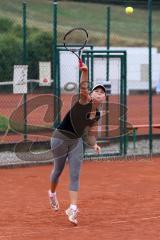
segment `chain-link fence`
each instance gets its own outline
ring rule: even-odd
[[[52,46],[53,38],[52,30],[53,26],[52,13],[52,4],[48,2],[44,1],[39,2],[35,1],[14,1],[1,1],[0,24],[1,37],[0,38],[0,53],[1,57],[0,70],[0,91],[1,105],[0,109],[1,115],[1,136],[0,138],[1,144],[6,143],[16,143],[20,141],[24,141],[33,140],[37,142],[42,141],[49,141],[52,133],[54,115],[53,80],[53,53]]]
[[[0,119],[1,143],[13,143],[31,138],[37,141],[48,141],[54,128],[63,117],[70,107],[70,103],[73,95],[78,93],[79,75],[76,58],[71,54],[61,50],[62,46],[64,34],[73,27],[84,27],[89,33],[88,47],[84,50],[121,50],[126,51],[127,55],[127,120],[132,126],[130,133],[126,141],[128,153],[155,153],[159,151],[159,144],[158,137],[160,132],[159,127],[159,89],[160,74],[159,65],[160,61],[159,48],[159,38],[160,34],[159,25],[159,12],[160,7],[158,1],[155,5],[148,1],[141,1],[141,4],[131,1],[131,7],[133,7],[133,14],[127,14],[124,9],[130,5],[130,1],[124,1],[123,5],[114,5],[107,1],[107,4],[99,4],[70,2],[62,1],[47,1],[43,0],[39,1],[19,1],[1,0],[0,5],[0,93],[1,100],[0,109],[1,114]],[[17,65],[24,71],[23,66],[27,66],[27,84],[24,82],[25,93],[14,93],[14,85],[19,78],[15,70]],[[110,81],[114,72],[118,65],[115,62],[115,69],[112,67],[106,67],[106,61],[102,60],[99,66],[95,64],[95,76],[105,64],[105,75],[102,81]],[[112,80],[110,101],[114,102],[119,93],[115,91],[117,85],[116,78]],[[72,90],[72,86],[68,86],[69,81],[77,87]],[[48,103],[50,111],[45,117]],[[91,77],[90,82],[93,80],[91,71]]]

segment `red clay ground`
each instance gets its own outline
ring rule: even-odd
[[[130,95],[127,97],[128,107],[128,115],[127,113],[128,122],[132,124],[148,124],[149,115],[148,111],[148,96],[146,95]],[[6,94],[1,94],[0,99],[0,114],[9,117],[11,114],[17,107],[22,100],[22,96],[13,94],[4,95]],[[47,124],[44,120],[44,116],[46,112],[47,108],[47,106],[41,106],[43,107],[39,107],[31,113],[28,117],[28,124],[35,125],[39,125],[43,126]],[[160,122],[160,96],[158,95],[154,95],[153,98],[153,123],[159,124]],[[72,96],[73,95],[62,95],[61,101],[62,99],[63,104],[61,112],[61,116],[63,117],[70,107],[70,103]],[[0,136],[0,141],[1,143],[8,142],[16,142],[22,140],[22,135],[14,134],[15,135],[11,134],[13,135]],[[110,103],[118,103],[117,97],[115,96],[111,96],[110,99]],[[148,132],[148,128],[144,129],[138,130],[138,134],[147,134]],[[37,96],[39,96],[35,94],[32,94],[28,95],[28,100]],[[153,128],[153,133],[160,133],[160,130],[154,129]],[[43,141],[42,136],[38,137]],[[51,120],[52,118],[52,114],[54,113],[51,113]]]
[[[75,228],[69,223],[64,213],[64,211],[68,205],[68,195],[67,191],[68,185],[68,168],[65,169],[60,182],[58,194],[61,208],[58,213],[52,212],[49,205],[48,200],[47,191],[49,187],[49,176],[52,166],[45,166],[28,168],[8,169],[1,169],[0,172],[1,183],[0,188],[0,207],[1,211],[0,222],[0,240],[7,240],[68,240],[97,240],[101,239],[110,240],[156,240],[160,239],[160,234],[159,230],[160,222],[160,159],[155,158],[151,160],[128,161],[102,162],[85,162],[83,168],[81,176],[81,186],[79,198],[79,206],[80,210],[79,217],[79,225]]]

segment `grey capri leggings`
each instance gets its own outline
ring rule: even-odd
[[[78,191],[79,187],[79,180],[81,165],[83,161],[83,142],[82,138],[72,139],[63,134],[58,130],[54,131],[54,135],[51,139],[51,148],[53,152],[54,163],[54,167],[51,173],[51,182],[56,183],[58,183],[59,178],[65,166],[65,164],[68,157],[68,159],[70,176],[70,181],[69,190],[72,191]]]

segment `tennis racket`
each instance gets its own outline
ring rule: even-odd
[[[79,65],[81,68],[83,64],[82,62],[81,55],[81,51],[83,50],[86,45],[88,41],[88,33],[86,29],[82,28],[73,28],[65,34],[63,41],[64,47],[69,51],[76,55],[79,60]]]

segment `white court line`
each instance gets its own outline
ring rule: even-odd
[[[147,220],[160,218],[160,215],[158,216],[145,218],[140,219],[142,220]]]
[[[132,220],[126,220],[112,221],[111,224],[127,223],[128,223],[132,221],[144,221],[149,220],[156,219],[160,218],[160,215],[157,216],[155,216],[151,217],[153,216],[149,217],[137,218],[132,218]]]
[[[126,223],[130,221],[122,220],[119,221],[112,221],[111,224]]]
[[[133,218],[130,220],[125,220],[113,221],[106,223],[107,225],[114,224],[129,223],[133,221],[137,222],[138,221],[144,221],[149,220],[156,219],[160,218],[160,215],[156,216],[147,217],[139,218]],[[39,232],[38,228],[37,231],[26,232],[20,233],[20,235],[18,234],[12,234],[11,232],[11,234],[7,236],[8,235],[0,235],[0,239],[1,238],[7,239],[5,238],[9,237],[27,236],[35,234],[40,234],[38,233],[43,234],[48,233],[48,230],[46,229],[40,232]],[[57,228],[58,231],[61,231],[70,230],[70,231],[78,229],[90,228],[91,226],[92,225],[82,226],[73,226],[71,225],[70,227],[62,228]],[[23,230],[25,231],[25,229]]]
[[[19,234],[18,233],[16,234],[11,234],[13,233],[6,235],[1,235],[0,233],[0,239],[4,238],[5,239],[8,237],[16,237],[21,236],[23,237],[31,235],[37,234],[41,233],[39,234],[44,234],[48,233],[48,230],[46,229],[42,231],[39,232],[38,228],[37,231],[32,231],[26,232],[28,231],[24,229],[24,232]],[[57,228],[58,231],[71,230],[69,231],[73,230],[82,228],[83,227],[71,225],[70,227],[62,228]],[[19,229],[21,228],[17,228],[18,229]],[[16,228],[15,226],[15,230]]]
[[[73,226],[75,225],[72,226],[67,228],[63,228],[59,229],[60,231],[69,230],[78,229],[83,227],[77,226]]]

